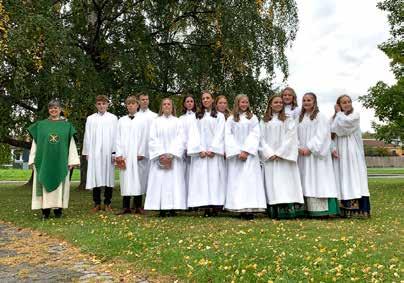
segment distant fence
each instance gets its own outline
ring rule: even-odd
[[[390,167],[403,168],[404,166],[404,157],[395,156],[393,157],[380,157],[366,156],[366,161],[367,167]]]

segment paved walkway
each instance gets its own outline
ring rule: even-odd
[[[37,232],[26,229],[20,229],[4,223],[0,223],[0,282],[84,282],[148,282],[147,280],[126,272],[121,276],[115,272],[108,272],[112,264],[104,264],[99,262],[96,258],[83,254],[76,248],[69,244],[50,237]]]

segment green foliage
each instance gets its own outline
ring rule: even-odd
[[[365,107],[375,109],[375,116],[383,123],[373,123],[373,128],[376,130],[377,138],[389,142],[398,137],[403,141],[404,139],[404,79],[403,75],[404,71],[404,42],[403,38],[404,30],[404,1],[386,0],[379,3],[378,7],[388,13],[388,18],[390,25],[390,30],[392,37],[386,42],[378,46],[391,60],[391,68],[397,80],[396,84],[390,86],[385,83],[380,81],[374,86],[369,89],[368,95],[360,97]]]
[[[392,155],[388,150],[388,149],[381,147],[373,147],[365,145],[364,147],[365,155],[366,156],[392,156]]]
[[[79,247],[81,251],[90,253],[107,264],[119,262],[130,265],[130,269],[148,275],[159,274],[173,276],[173,280],[196,282],[282,282],[346,282],[350,281],[365,282],[377,281],[382,282],[400,282],[402,250],[400,239],[403,226],[403,179],[370,179],[369,183],[372,205],[372,217],[368,219],[307,219],[276,221],[262,215],[253,221],[243,221],[226,212],[222,217],[210,218],[203,217],[201,212],[182,212],[178,217],[160,218],[153,212],[141,217],[132,215],[118,216],[108,213],[91,214],[89,210],[92,205],[91,192],[84,194],[73,189],[71,193],[71,200],[61,219],[40,220],[40,211],[31,211],[28,204],[31,200],[31,191],[9,186],[0,186],[0,198],[5,200],[0,211],[0,219],[17,225],[36,229],[47,234],[70,242]],[[113,201],[113,207],[121,207],[121,198],[116,194]]]
[[[47,102],[54,97],[60,98],[65,105],[65,113],[78,129],[79,143],[82,139],[85,118],[94,111],[94,97],[99,94],[107,94],[112,100],[111,111],[119,115],[125,112],[122,102],[129,95],[142,91],[150,94],[152,110],[157,111],[160,97],[175,96],[187,92],[198,96],[204,88],[228,96],[231,104],[236,94],[245,93],[249,95],[252,104],[258,112],[262,111],[262,105],[270,88],[275,68],[280,69],[286,78],[289,73],[285,49],[295,39],[298,19],[295,0],[255,1],[206,0],[200,1],[123,1],[41,0],[29,1],[3,0],[0,9],[0,88],[1,114],[0,140],[9,143],[24,139],[26,127],[35,120],[47,117]]]
[[[10,164],[11,160],[11,150],[9,145],[8,144],[0,143],[0,165],[5,164]],[[1,177],[0,179],[2,179]]]

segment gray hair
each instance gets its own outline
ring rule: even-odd
[[[58,107],[61,108],[61,104],[59,100],[57,99],[52,99],[48,104],[48,108],[54,107]]]

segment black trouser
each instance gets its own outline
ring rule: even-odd
[[[106,205],[110,205],[111,203],[113,187],[106,187],[105,185],[104,198],[104,204]],[[96,187],[94,188],[93,189],[93,197],[94,205],[100,205],[101,203],[101,187]]]
[[[138,195],[140,196],[133,196],[133,208],[141,208],[142,206],[142,195]],[[131,196],[123,196],[123,208],[125,209],[129,209],[131,208],[130,204]]]
[[[51,209],[49,208],[47,209],[42,209],[42,214],[47,217],[51,216],[50,215]],[[53,210],[55,211],[54,212],[55,216],[61,216],[62,214],[62,208],[58,208]]]

